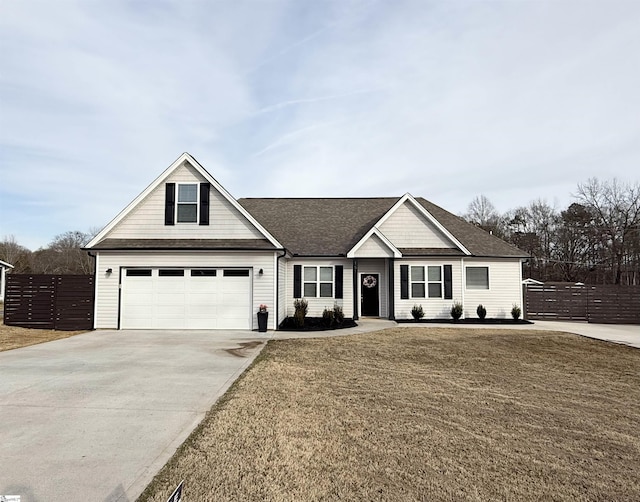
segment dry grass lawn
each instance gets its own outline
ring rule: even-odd
[[[13,326],[7,326],[0,322],[0,351],[4,351],[41,343],[59,339],[66,338],[79,334],[88,332],[86,331],[64,331],[46,330],[25,328]]]
[[[270,342],[257,361],[231,389],[154,480],[140,500],[166,501],[173,488],[184,478],[184,499],[192,501],[283,500],[564,501],[640,501],[640,350],[560,333],[524,331],[418,328],[397,328],[375,333],[346,337]]]

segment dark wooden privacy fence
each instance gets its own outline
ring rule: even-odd
[[[547,283],[540,285],[525,285],[525,306],[527,319],[536,320],[561,320],[586,321],[594,323],[640,324],[640,286],[600,285],[579,285],[572,283]]]
[[[4,324],[9,325],[33,328],[65,330],[88,330],[93,328],[94,306],[94,277],[89,275],[45,275],[9,274],[7,277],[4,310]]]

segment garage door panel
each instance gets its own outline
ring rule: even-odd
[[[123,279],[123,291],[121,303],[121,324],[122,328],[161,329],[251,329],[251,275],[248,269],[168,269],[157,268],[146,270],[136,270],[133,274],[125,273]]]

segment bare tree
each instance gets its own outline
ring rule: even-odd
[[[591,178],[587,182],[579,184],[575,197],[593,212],[595,219],[595,226],[599,233],[609,262],[612,282],[616,284],[626,283],[630,284],[637,281],[637,270],[630,267],[633,263],[638,264],[637,248],[632,245],[637,242],[640,225],[640,184],[621,183],[616,180],[600,182],[597,178]]]
[[[0,260],[4,261],[14,266],[13,273],[28,273],[30,270],[30,259],[31,251],[17,242],[15,236],[11,235],[5,237],[0,243]]]
[[[503,221],[500,215],[497,211],[495,207],[484,194],[475,197],[468,206],[467,211],[463,217],[471,223],[489,232],[498,236],[503,236]]]

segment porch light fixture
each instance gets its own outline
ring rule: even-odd
[[[112,274],[113,270],[112,268],[108,268],[106,271],[107,276],[108,275]]]
[[[261,268],[258,273],[261,277],[264,273],[263,269]]]

